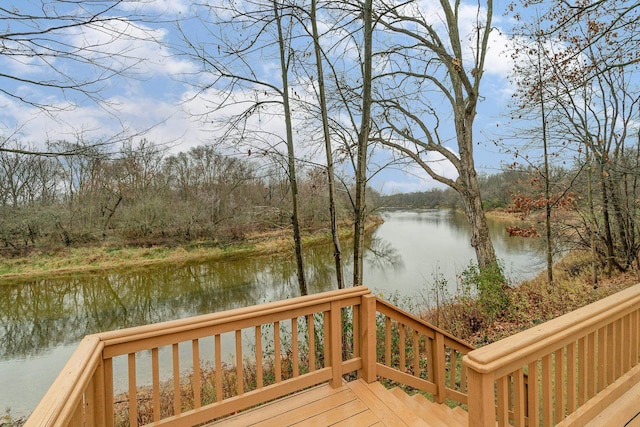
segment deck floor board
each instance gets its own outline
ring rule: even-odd
[[[424,421],[416,419],[415,413],[400,412],[398,402],[389,402],[382,393],[382,385],[372,387],[361,380],[356,380],[348,383],[334,390],[327,384],[315,387],[304,391],[226,418],[208,425],[213,427],[236,426],[313,426],[317,427],[334,426],[389,426],[394,427],[417,426],[425,426]]]

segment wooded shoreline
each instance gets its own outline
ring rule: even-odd
[[[147,247],[123,246],[92,246],[60,249],[54,252],[34,252],[22,257],[0,258],[0,284],[8,284],[28,279],[89,273],[111,270],[122,270],[171,263],[171,264],[209,260],[230,259],[251,256],[264,256],[281,253],[291,250],[291,237],[289,228],[280,230],[258,233],[236,242],[221,246],[209,241],[199,241],[181,245],[169,246],[160,244]],[[303,235],[303,246],[313,246],[331,242],[332,237],[329,229],[323,228],[315,230],[307,230]],[[365,228],[367,232],[371,232],[384,221],[378,216],[372,216],[367,221]],[[340,230],[340,239],[353,239],[353,227],[344,223]]]

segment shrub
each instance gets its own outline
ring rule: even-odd
[[[507,292],[508,286],[504,278],[502,269],[497,263],[489,269],[479,269],[477,265],[471,264],[462,272],[461,276],[462,286],[474,290],[477,296],[477,300],[481,310],[487,318],[489,323],[495,321],[498,317],[504,313],[509,306],[510,300]]]

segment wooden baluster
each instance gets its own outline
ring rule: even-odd
[[[315,338],[315,319],[313,314],[307,316],[308,341],[309,347],[309,372],[315,371],[316,361]]]
[[[274,344],[275,372],[274,371],[275,378],[275,382],[278,383],[282,381],[281,358],[281,349],[280,326],[280,322],[275,320],[274,325]]]
[[[256,367],[256,387],[259,389],[263,387],[263,363],[262,346],[261,329],[261,325],[255,326],[255,345]]]
[[[446,357],[445,352],[444,335],[436,331],[435,336],[435,354],[433,368],[434,366],[435,380],[437,393],[434,397],[434,401],[438,403],[444,403],[446,396],[446,374],[445,369]]]
[[[328,311],[323,313],[323,329],[324,333],[323,337],[324,347],[324,367],[328,367],[331,360],[332,348],[332,343],[330,339],[331,334],[330,323],[330,312]]]
[[[179,355],[179,343],[172,344],[173,373],[174,399],[174,415],[178,415],[182,412],[181,403],[181,395],[180,378]]]
[[[219,333],[214,336],[215,368],[215,377],[216,397],[216,401],[218,402],[222,401],[224,397],[223,394],[222,380],[223,376],[222,368],[221,351],[221,337]]]
[[[241,396],[244,392],[243,366],[242,347],[242,330],[236,330],[235,333],[236,359],[236,367],[237,389],[237,394]]]
[[[199,344],[199,340],[195,338],[192,342],[193,373],[192,385],[194,396],[194,408],[197,409],[201,407],[201,376],[200,365]]]
[[[537,360],[528,364],[528,368],[527,397],[527,406],[528,424],[530,427],[539,426],[540,422],[539,411],[540,411],[539,390],[539,365]]]
[[[606,381],[608,385],[615,381],[615,365],[616,363],[614,346],[616,341],[615,334],[615,329],[613,324],[607,324],[607,340],[606,344],[607,350],[606,365],[607,377]]]
[[[586,351],[587,369],[586,368],[587,376],[587,400],[596,395],[596,386],[598,366],[596,362],[596,331],[587,336],[587,347]],[[579,355],[582,357],[583,355]]]
[[[412,342],[413,350],[413,366],[414,376],[420,377],[420,357],[419,338],[419,334],[415,329],[413,332],[413,344]]]
[[[392,330],[391,332],[392,326],[390,317],[386,317],[385,320],[385,365],[391,367],[391,338]]]
[[[551,355],[546,355],[542,357],[542,415],[543,419],[542,421],[544,426],[549,426],[553,425],[553,405],[552,382]]]
[[[588,363],[586,339],[583,337],[578,340],[578,352],[577,356],[578,360],[578,379],[577,377],[578,385],[577,395],[578,399],[578,406],[583,406],[587,399],[588,389],[587,383],[588,381],[588,374],[589,368]]]
[[[445,372],[449,371],[449,375],[448,380],[445,375],[445,383],[446,387],[455,389],[455,374],[456,358],[457,358],[455,350],[451,348],[445,348],[445,362],[449,367],[445,366]],[[447,353],[449,357],[446,357]]]
[[[630,363],[633,368],[638,362],[638,344],[640,340],[639,334],[638,321],[638,311],[633,311],[630,315],[630,335],[629,339],[631,343]]]
[[[525,427],[525,413],[526,397],[524,379],[524,373],[521,368],[513,373],[514,383],[514,426],[519,427]]]
[[[598,330],[598,356],[597,363],[598,369],[597,388],[597,392],[604,390],[607,386],[608,382],[607,381],[606,369],[605,368],[607,365],[607,335],[608,327],[603,327]]]
[[[435,341],[431,338],[427,337],[426,344],[427,371],[427,380],[435,383],[436,379],[434,373],[434,355],[433,348]]]
[[[153,411],[153,417],[155,422],[160,421],[160,390],[159,367],[159,348],[153,348],[151,353],[152,365],[152,389]]]
[[[509,376],[507,375],[496,380],[497,386],[497,412],[498,426],[509,426]]]
[[[406,372],[406,334],[405,325],[398,323],[399,333],[398,354],[399,352],[399,365],[398,369],[402,372]]]
[[[353,357],[357,357],[362,355],[361,350],[361,343],[359,338],[360,336],[360,322],[357,320],[360,319],[360,306],[355,304],[352,308],[353,312],[352,313],[352,320],[351,318],[352,326],[353,348]]]
[[[507,383],[507,392],[508,400],[507,405],[508,409],[510,412],[511,419],[513,420],[514,410],[514,398],[513,377],[513,373],[507,375],[508,380]]]
[[[291,331],[292,339],[291,337],[292,367],[292,376],[295,377],[299,376],[299,356],[298,333],[298,322],[297,318],[291,318]]]
[[[555,419],[557,423],[564,419],[565,400],[564,391],[565,384],[564,369],[565,365],[564,354],[564,347],[554,352],[555,378],[555,393],[554,391],[555,399]]]
[[[567,409],[569,414],[575,412],[576,408],[576,343],[574,342],[568,344],[566,349],[567,371],[566,377],[567,393],[566,392],[567,400]],[[591,372],[589,368],[586,370],[591,378]],[[589,380],[587,380],[587,384],[589,384]],[[583,354],[581,354],[582,359]]]
[[[632,340],[631,329],[631,315],[629,314],[623,318],[621,323],[622,329],[622,369],[622,373],[625,373],[629,371],[631,367],[631,344]]]
[[[130,426],[135,427],[138,425],[137,418],[137,395],[136,372],[136,366],[135,353],[128,353],[128,377],[129,409],[129,420]]]
[[[616,338],[615,342],[616,362],[615,376],[614,380],[616,380],[622,376],[624,367],[623,356],[624,350],[624,346],[623,344],[624,338],[623,321],[622,318],[617,320],[614,324]]]

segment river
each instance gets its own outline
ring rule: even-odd
[[[12,416],[24,416],[32,410],[60,371],[80,340],[87,334],[219,311],[293,297],[299,294],[293,256],[278,255],[229,260],[164,265],[130,270],[52,278],[0,286],[0,411],[10,407]],[[367,238],[365,260],[365,284],[383,297],[410,300],[424,304],[432,302],[434,282],[453,292],[456,286],[456,275],[463,271],[475,257],[469,244],[470,234],[466,221],[460,213],[437,210],[395,210],[383,212],[384,223]],[[513,283],[529,278],[544,268],[544,257],[538,240],[507,237],[504,221],[490,220],[489,225],[496,251],[504,266],[504,270]],[[323,245],[305,249],[306,274],[310,294],[335,289],[334,265],[331,247]],[[345,277],[351,277],[351,264],[345,266]],[[349,258],[350,247],[344,245],[345,258]]]

